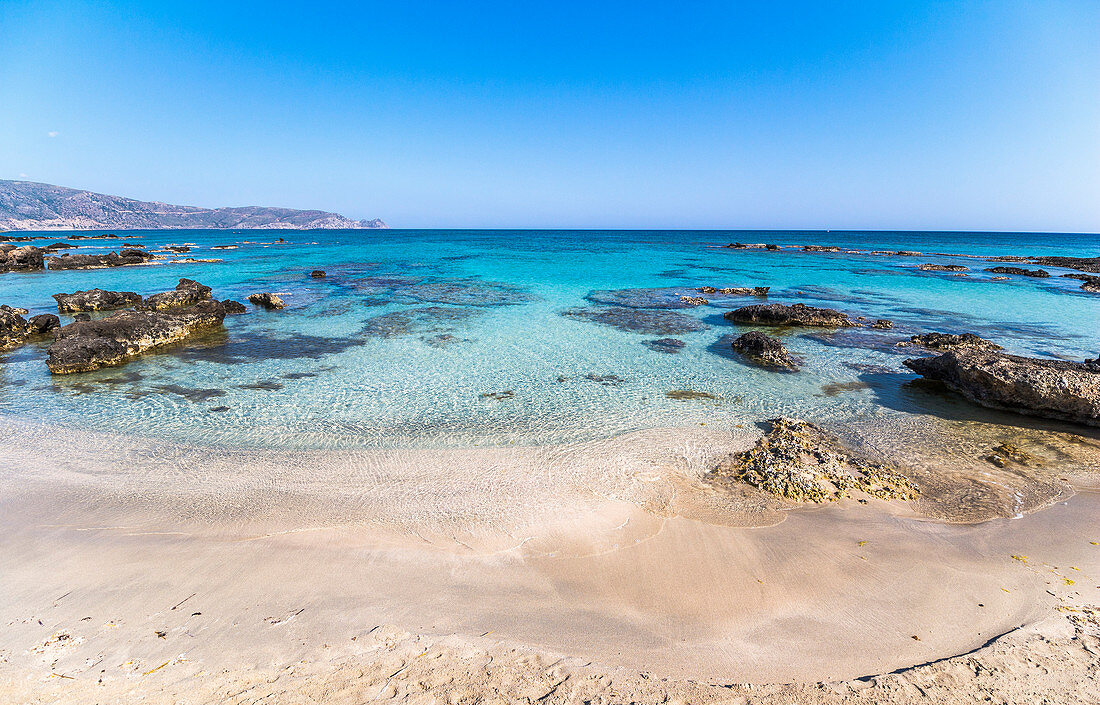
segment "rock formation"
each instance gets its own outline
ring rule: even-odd
[[[62,327],[48,350],[47,366],[55,375],[90,371],[104,367],[119,365],[147,351],[182,340],[198,332],[221,325],[225,315],[224,307],[218,301],[204,301],[191,307],[166,311],[126,311],[93,321],[78,321]]]
[[[779,370],[797,371],[798,365],[796,359],[792,357],[780,340],[769,336],[759,331],[751,331],[742,335],[732,342],[731,347],[738,353],[755,364],[768,369]]]
[[[189,279],[181,278],[174,291],[163,292],[151,295],[136,307],[138,310],[153,311],[159,311],[192,305],[211,298],[211,288]]]
[[[1050,274],[1043,269],[1029,270],[1024,268],[1008,266],[997,266],[984,270],[990,273],[1001,274],[1008,274],[1038,278],[1049,278]]]
[[[857,456],[842,447],[838,440],[812,423],[780,416],[769,421],[769,430],[751,450],[733,456],[713,471],[715,477],[742,481],[760,489],[787,499],[802,502],[818,502],[833,501],[847,496],[854,490],[882,499],[914,499],[919,493],[918,488],[907,478],[889,465]]]
[[[922,376],[939,381],[976,403],[987,407],[1064,420],[1095,426],[1100,425],[1100,363],[1027,358],[994,351],[950,350],[936,357],[909,359],[903,363]]]
[[[72,313],[92,311],[110,310],[130,307],[142,303],[142,297],[134,292],[125,292],[109,291],[96,288],[86,291],[78,291],[71,294],[60,293],[52,296],[57,302],[59,313]]]
[[[268,310],[276,310],[284,308],[285,304],[280,297],[272,293],[267,292],[251,294],[247,297],[249,302],[256,306],[260,306]]]
[[[848,327],[858,325],[847,315],[832,309],[811,307],[800,303],[788,305],[774,303],[751,305],[727,312],[723,317],[735,323],[780,326],[837,327]]]
[[[43,250],[34,246],[15,246],[9,243],[0,243],[0,273],[19,271],[39,271],[44,269],[44,263]]]
[[[63,254],[59,256],[46,258],[48,269],[54,270],[91,269],[143,264],[155,256],[142,250],[131,248],[105,254]]]
[[[932,332],[912,336],[909,341],[903,341],[897,346],[904,346],[913,345],[936,351],[957,350],[980,350],[991,351],[1002,350],[1000,346],[971,333],[955,334]]]

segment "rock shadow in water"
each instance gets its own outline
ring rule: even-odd
[[[584,320],[610,326],[626,332],[666,336],[706,330],[711,327],[696,318],[673,311],[637,309],[621,307],[576,307],[561,312],[562,316],[577,320]]]

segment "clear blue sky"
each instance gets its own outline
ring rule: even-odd
[[[539,227],[894,228],[1100,231],[1100,1],[866,2],[450,2],[102,2],[0,0],[0,178],[22,178],[141,198],[200,205],[276,205],[333,210],[355,217],[380,217],[397,227]]]

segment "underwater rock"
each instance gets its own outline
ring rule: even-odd
[[[227,299],[221,302],[227,315],[243,314],[247,312],[247,308],[241,303],[235,300]]]
[[[314,270],[309,274],[313,278],[322,278],[326,277],[326,272],[323,270]]]
[[[591,321],[611,326],[623,331],[665,336],[705,330],[710,326],[694,318],[674,311],[662,310],[649,310],[621,307],[598,308],[594,307],[566,309],[560,315],[570,318]]]
[[[669,354],[676,354],[687,345],[684,341],[674,338],[658,338],[660,339],[647,340],[642,342],[646,347],[657,352]]]
[[[950,265],[925,263],[918,265],[917,268],[922,271],[936,271],[959,272],[969,271],[968,267],[961,265],[948,264]]]
[[[743,307],[724,314],[725,319],[735,323],[780,326],[839,327],[848,327],[857,325],[848,315],[832,309],[811,307],[798,303],[793,305],[775,304],[759,304]]]
[[[719,398],[709,393],[690,389],[679,389],[669,391],[665,393],[666,397],[677,401],[700,400],[718,400]]]
[[[789,500],[820,503],[848,496],[851,491],[858,491],[881,499],[908,500],[918,496],[919,490],[915,484],[891,466],[854,455],[843,447],[838,440],[814,424],[785,417],[769,420],[769,430],[750,450],[737,454],[721,464],[711,474],[717,478],[741,481]]]
[[[514,398],[515,394],[514,390],[503,390],[505,391],[491,392],[485,392],[480,394],[479,397],[483,399],[488,399],[496,401],[502,401]]]
[[[759,331],[751,331],[742,335],[731,343],[733,350],[755,364],[768,369],[798,371],[798,363],[790,354],[780,340],[769,336]]]
[[[211,288],[189,279],[181,278],[174,291],[163,292],[151,295],[135,307],[139,310],[154,311],[163,311],[168,309],[189,306],[211,298]]]
[[[135,292],[123,292],[111,291],[95,288],[87,291],[78,291],[71,294],[60,293],[52,296],[57,302],[59,313],[71,313],[107,310],[126,308],[142,302],[142,297]]]
[[[429,281],[396,286],[392,291],[392,296],[399,301],[475,306],[483,307],[517,305],[529,302],[534,298],[530,293],[519,287],[507,284],[477,280],[441,281]],[[386,279],[383,277],[373,277],[375,281]],[[395,281],[400,277],[389,277]],[[368,281],[373,278],[367,278],[363,281]]]
[[[1084,362],[1030,358],[993,351],[977,350],[950,350],[936,357],[904,360],[905,365],[922,376],[939,381],[979,405],[1023,414],[1047,417],[1100,427],[1100,364],[1092,361]]]
[[[44,263],[43,250],[35,246],[15,246],[8,244],[0,244],[0,272],[39,271],[44,269]]]
[[[269,292],[250,294],[246,299],[254,305],[263,307],[268,310],[276,310],[285,308],[285,304],[279,296]]]
[[[987,272],[998,274],[1008,274],[1038,278],[1049,278],[1050,274],[1043,269],[1030,270],[1018,267],[1002,266],[997,266],[984,270]]]
[[[1030,466],[1038,463],[1038,459],[1034,456],[1024,451],[1014,444],[1006,442],[999,445],[992,449],[992,453],[984,458],[989,462],[999,467],[1003,468],[1007,466],[1010,461],[1026,466]]]
[[[222,323],[225,313],[223,305],[216,301],[204,301],[191,307],[166,311],[126,311],[93,321],[78,321],[62,327],[48,350],[47,366],[53,374],[65,374],[90,371],[104,367],[119,365],[149,350],[182,340],[198,332],[218,326]]]
[[[1000,346],[971,333],[953,334],[931,332],[912,336],[909,340],[896,343],[900,347],[912,345],[936,351],[957,350],[980,350],[991,351],[1002,350]]]
[[[142,250],[131,248],[105,254],[70,254],[66,253],[59,256],[45,258],[50,270],[91,269],[143,264],[155,257],[153,255]]]

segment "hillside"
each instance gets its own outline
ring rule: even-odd
[[[387,228],[381,220],[356,221],[338,214],[323,211],[254,206],[221,208],[206,208],[142,201],[35,182],[0,180],[0,230],[209,229],[332,229]]]

